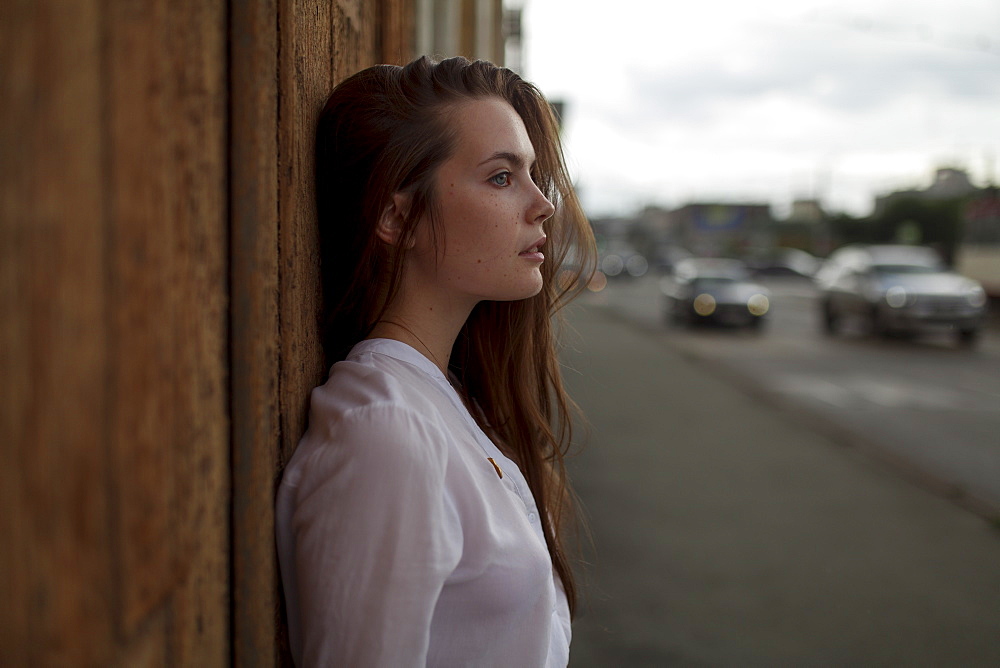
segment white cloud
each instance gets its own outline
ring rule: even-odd
[[[526,6],[526,75],[551,97],[567,101],[566,145],[585,202],[595,213],[626,212],[648,203],[675,205],[696,199],[750,199],[783,205],[793,198],[820,195],[830,209],[865,213],[873,196],[891,188],[924,185],[938,164],[965,166],[980,181],[995,168],[1000,149],[1000,46],[987,27],[1000,25],[1000,4],[992,0],[874,0],[831,3],[805,0],[713,1],[686,4],[633,0],[530,0]]]

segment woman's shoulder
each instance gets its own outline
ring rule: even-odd
[[[311,396],[311,412],[318,409],[335,413],[345,413],[360,408],[379,406],[383,408],[394,408],[401,412],[434,413],[433,408],[440,405],[443,394],[438,381],[432,373],[408,360],[375,352],[366,352],[336,363],[332,368],[326,382],[313,390]]]
[[[307,469],[321,469],[350,463],[353,468],[376,468],[384,473],[396,469],[411,470],[415,467],[438,470],[445,468],[448,457],[449,432],[452,428],[449,418],[442,412],[443,401],[447,399],[432,377],[405,362],[391,358],[356,360],[349,359],[335,364],[326,382],[312,391],[307,429],[285,471],[285,478],[291,483]]]

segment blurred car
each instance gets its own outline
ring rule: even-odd
[[[816,283],[819,290],[822,326],[827,333],[835,333],[847,318],[861,319],[872,333],[883,335],[894,333],[907,334],[942,329],[954,331],[960,343],[969,344],[976,339],[984,320],[987,298],[983,288],[978,282],[948,269],[934,249],[920,246],[853,244],[835,251],[816,274]]]
[[[778,247],[773,249],[755,254],[747,261],[748,267],[753,275],[757,277],[783,277],[812,279],[820,265],[820,261],[814,256],[802,250],[793,248]]]
[[[760,328],[770,309],[770,296],[768,290],[752,281],[745,264],[737,260],[708,258],[690,258],[677,263],[672,277],[665,277],[661,282],[661,289],[664,299],[665,315],[675,323],[715,322],[720,324]]]

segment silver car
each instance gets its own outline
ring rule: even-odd
[[[846,319],[861,319],[872,333],[882,335],[896,333],[907,334],[930,330],[947,330],[953,332],[960,343],[969,344],[975,340],[983,323],[987,301],[983,287],[976,281],[949,270],[935,251],[929,247],[894,245],[866,245],[854,244],[835,251],[817,273],[815,279],[820,292],[821,320],[826,333],[836,333]]]

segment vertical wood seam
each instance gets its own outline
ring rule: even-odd
[[[226,404],[230,419],[228,464],[227,468],[230,478],[228,487],[229,553],[227,572],[229,586],[228,607],[229,624],[227,631],[229,650],[229,666],[235,666],[236,654],[235,630],[237,622],[236,589],[236,554],[237,546],[236,486],[239,482],[235,469],[237,441],[235,402],[235,347],[233,343],[235,305],[233,273],[235,269],[233,258],[235,245],[234,241],[233,170],[233,138],[234,134],[233,111],[234,107],[233,46],[234,12],[232,0],[227,0],[225,9],[226,15],[225,88],[226,120],[225,143],[225,175],[226,179],[225,216],[227,223],[227,240],[225,278],[229,307],[227,311],[227,331],[224,336],[227,347],[227,391]]]
[[[121,530],[118,514],[114,510],[115,501],[120,497],[114,472],[114,447],[111,441],[111,426],[114,415],[115,386],[114,359],[112,353],[116,347],[112,297],[114,286],[114,271],[112,259],[116,245],[112,231],[113,205],[112,185],[113,181],[111,89],[112,83],[110,53],[110,28],[107,18],[110,14],[107,0],[101,3],[99,70],[101,95],[100,119],[103,218],[104,282],[104,304],[105,354],[108,361],[105,365],[102,391],[105,396],[103,425],[104,468],[106,477],[107,514],[106,519],[109,544],[108,583],[116,583],[115,574],[122,572],[123,566],[120,550],[115,547]],[[113,623],[112,628],[117,640],[121,641],[125,635],[122,626],[124,607],[121,590],[116,586],[111,586],[110,605]]]

